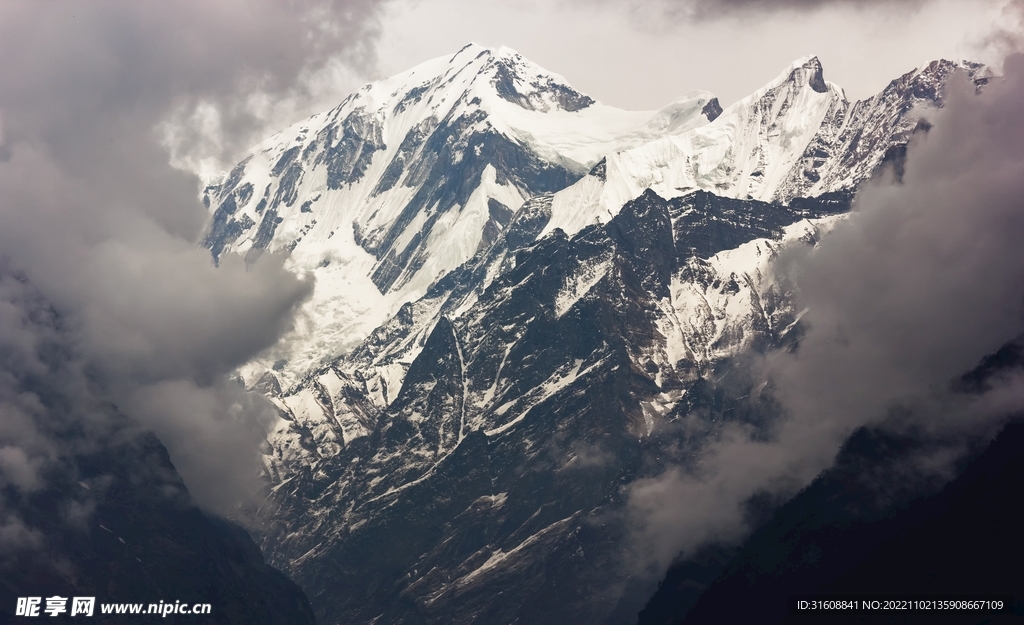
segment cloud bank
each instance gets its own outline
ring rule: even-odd
[[[212,266],[208,251],[196,247],[208,213],[198,200],[199,178],[169,165],[168,142],[187,154],[203,134],[187,124],[202,111],[216,119],[218,155],[226,159],[251,142],[275,111],[265,103],[311,96],[320,78],[343,66],[369,62],[376,29],[377,0],[218,1],[45,3],[14,0],[0,4],[0,205],[0,409],[0,484],[12,489],[36,489],[45,466],[89,443],[91,428],[106,421],[110,402],[161,437],[199,504],[227,513],[237,497],[256,489],[256,440],[274,416],[271,406],[227,380],[230,372],[289,329],[293,312],[313,288],[310,281],[285,272],[282,259],[268,256],[248,270],[241,261]],[[12,511],[0,511],[1,533],[27,535]],[[57,411],[42,388],[78,407]],[[76,437],[65,436],[69,422],[78,427]]]
[[[1003,76],[990,82],[979,95],[967,80],[952,79],[944,108],[929,115],[933,128],[910,146],[902,184],[875,184],[859,192],[853,214],[813,249],[781,259],[778,269],[798,285],[806,332],[795,352],[772,354],[763,364],[765,377],[772,380],[785,414],[766,440],[737,425],[726,427],[694,474],[679,470],[636,484],[630,492],[630,512],[639,529],[635,539],[645,564],[663,572],[673,558],[711,540],[734,541],[745,535],[744,503],[757,494],[791,495],[831,465],[843,441],[859,426],[911,426],[954,439],[967,433],[991,435],[1007,417],[1024,410],[1024,378],[1004,377],[985,393],[970,396],[952,391],[951,382],[979,364],[983,358],[1024,333],[1024,256],[1019,245],[1024,219],[1024,55],[1007,57]]]

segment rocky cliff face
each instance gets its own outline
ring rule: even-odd
[[[281,424],[295,444],[276,447],[279,507],[266,546],[270,559],[287,570],[310,593],[321,621],[455,622],[515,621],[559,622],[611,618],[620,604],[638,609],[644,597],[630,586],[632,563],[622,557],[621,486],[672,461],[684,462],[721,419],[751,417],[759,410],[757,398],[725,407],[719,386],[707,383],[741,348],[765,349],[781,344],[796,318],[784,292],[765,269],[784,240],[812,244],[843,207],[816,202],[797,208],[726,199],[702,192],[667,201],[650,192],[628,204],[609,224],[587,228],[570,238],[560,232],[516,249],[509,241],[543,227],[546,201],[531,202],[491,250],[436,284],[432,300],[412,305],[401,320],[375,338],[415,335],[415,325],[431,328],[412,359],[400,390],[390,402],[364,414],[367,435],[342,442],[328,415],[347,393],[316,393],[324,378],[340,379],[363,406],[377,405],[344,360],[309,377],[308,402],[318,407]],[[699,416],[701,436],[682,435],[679,422]],[[335,431],[330,448],[317,442],[316,428]],[[489,275],[495,276],[486,286],[470,286]],[[373,361],[363,361],[361,371],[372,371]]]

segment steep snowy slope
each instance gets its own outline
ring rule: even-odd
[[[987,82],[990,73],[988,67],[976,63],[939,60],[907,73],[889,83],[881,93],[836,110],[834,115],[827,115],[821,126],[787,176],[775,191],[775,198],[784,201],[796,196],[814,196],[831,191],[850,188],[872,175],[875,169],[883,162],[894,164],[897,175],[902,175],[902,158],[912,134],[929,126],[921,117],[930,108],[943,105],[945,86],[957,71],[979,89]]]
[[[872,175],[884,161],[898,160],[913,132],[919,127],[921,108],[941,105],[944,86],[958,68],[979,86],[986,82],[987,69],[980,64],[937,61],[894,80],[879,95],[850,104],[841,89],[824,80],[822,66],[815,56],[797,60],[764,88],[730,106],[710,124],[609,155],[590,175],[555,196],[552,219],[546,232],[559,228],[572,234],[587,224],[607,222],[623,204],[649,188],[666,197],[676,197],[698,187],[728,197],[787,202],[795,197],[809,197],[852,188]]]
[[[352,347],[405,302],[420,297],[431,283],[491,243],[523,201],[539,193],[556,191],[574,182],[606,153],[639,145],[657,137],[679,133],[708,122],[719,110],[711,94],[696,91],[659,111],[628,112],[601,105],[508,48],[493,50],[470,44],[451,57],[438,58],[389,79],[363,87],[333,110],[319,114],[266,140],[235,168],[221,185],[208,188],[205,199],[213,214],[204,243],[216,258],[229,253],[243,254],[252,263],[265,251],[290,250],[289,265],[298,272],[313,272],[317,279],[315,294],[305,307],[296,331],[244,372],[250,383],[272,367],[286,387],[315,365]]]

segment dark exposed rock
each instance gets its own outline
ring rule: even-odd
[[[412,105],[420,102],[424,93],[426,93],[435,84],[431,82],[426,82],[418,87],[411,89],[402,100],[399,101],[395,106],[394,112],[397,114],[402,112],[407,108]]]
[[[522,79],[516,74],[515,67],[500,59],[494,59],[491,64],[494,69],[494,76],[491,81],[497,95],[507,101],[518,105],[527,110],[547,110],[546,104],[538,94],[542,94],[548,98],[555,101],[562,110],[571,112],[584,109],[595,103],[592,98],[576,91],[572,88],[549,79],[540,82],[534,81],[530,85],[535,91],[529,95],[521,93],[515,85]]]
[[[276,376],[268,370],[255,383],[252,388],[261,392],[271,397],[276,397],[281,395],[282,391],[280,384]]]
[[[234,190],[244,175],[246,167],[251,157],[247,157],[233,168],[224,182],[217,186],[217,190],[218,196],[223,198],[228,193]]]
[[[702,109],[701,112],[709,122],[713,121],[720,116],[723,110],[717,97],[714,97],[709,100]]]
[[[236,189],[235,192],[238,206],[243,207],[248,204],[253,194],[253,185],[250,183],[246,183]]]
[[[391,189],[401,180],[406,168],[416,157],[420,148],[437,121],[433,118],[428,118],[415,126],[405,137],[399,147],[398,152],[389,164],[374,190],[373,195],[378,195]]]
[[[807,81],[809,86],[817,93],[825,93],[829,90],[823,76],[823,69],[819,60],[815,56],[802,68],[808,71]]]
[[[210,249],[215,262],[217,261],[224,248],[234,242],[242,232],[238,224],[232,217],[237,209],[235,195],[229,195],[221,205],[214,212],[209,230],[202,243],[204,247]]]
[[[282,220],[277,216],[277,211],[272,208],[264,213],[256,234],[254,238],[251,246],[245,257],[246,262],[250,264],[256,261],[269,244],[273,238],[277,225]]]
[[[456,206],[465,206],[488,164],[495,168],[497,181],[504,184],[511,183],[529,196],[559,190],[577,179],[577,175],[557,165],[545,162],[522,146],[494,132],[468,132],[470,127],[484,120],[485,114],[478,110],[476,114],[442,121],[423,143],[422,154],[431,155],[426,159],[419,159],[408,173],[408,181],[414,180],[419,189],[395,220],[383,232],[359,233],[359,244],[376,255],[380,260],[371,277],[382,293],[402,283],[402,278],[425,260],[424,251],[425,237],[418,233],[403,249],[395,249],[394,245],[414,218],[420,213],[429,213],[420,233],[427,233],[442,215]]]
[[[480,243],[478,247],[478,251],[489,248],[497,238],[513,215],[513,211],[493,198],[488,198],[488,205],[489,219],[485,224],[483,229]]]
[[[690,257],[707,258],[721,251],[733,249],[746,242],[758,238],[777,238],[781,236],[784,227],[803,218],[815,218],[848,211],[850,207],[849,198],[853,194],[830,196],[824,199],[795,198],[789,206],[750,200],[727,198],[699,190],[670,202],[677,245],[680,260]]]
[[[272,168],[271,173],[274,176],[279,176],[291,166],[298,156],[301,150],[301,146],[294,146],[282,153],[282,154]]]
[[[271,209],[275,209],[283,203],[287,206],[291,206],[297,198],[298,194],[298,185],[302,178],[303,174],[303,169],[300,162],[296,162],[291,164],[280,178],[278,184],[278,188],[271,205]]]
[[[361,179],[369,165],[375,152],[386,148],[383,140],[379,123],[367,114],[358,111],[346,117],[339,123],[330,125],[320,132],[316,142],[324,146],[314,164],[325,163],[327,171],[327,186],[331,189],[339,189],[345,184],[351,184]]]
[[[582,110],[594,104],[596,101],[586,95],[576,91],[568,86],[552,82],[543,85],[534,83],[534,86],[539,89],[543,89],[550,97],[556,101],[561,109],[567,111],[572,112]]]

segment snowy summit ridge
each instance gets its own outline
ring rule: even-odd
[[[553,216],[544,233],[560,228],[570,234],[591,223],[606,223],[625,203],[649,189],[668,199],[702,189],[725,197],[787,203],[797,198],[849,191],[871,176],[881,164],[898,160],[912,133],[920,127],[915,108],[941,106],[945,83],[956,69],[962,70],[977,84],[984,84],[987,69],[982,65],[964,62],[936,61],[894,80],[877,96],[851,103],[842,89],[825,80],[820,59],[807,55],[793,62],[767,85],[730,106],[708,124],[607,155],[599,176],[588,176],[554,197]]]
[[[468,45],[452,55],[433,59],[387,79],[364,86],[332,110],[315,115],[267,139],[204,196],[213,214],[204,243],[218,259],[223,253],[243,254],[250,263],[266,250],[288,252],[291,269],[316,275],[316,290],[300,314],[295,331],[242,371],[249,384],[270,370],[286,388],[316,367],[353,348],[403,305],[424,295],[432,284],[492,244],[526,200],[552,193],[551,216],[542,235],[561,229],[570,235],[588,224],[608,222],[624,204],[649,189],[668,199],[702,189],[724,197],[780,202],[851,189],[897,155],[916,127],[915,106],[941,104],[943,82],[958,67],[978,76],[982,66],[940,60],[897,79],[878,95],[852,104],[840,88],[825,80],[821,63],[815,55],[797,59],[761,89],[723,110],[711,93],[696,90],[658,111],[625,111],[599,103],[511,49]]]

